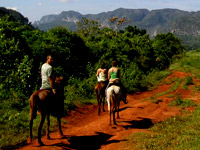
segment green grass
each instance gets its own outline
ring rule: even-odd
[[[168,105],[182,108],[185,115],[170,118],[163,122],[156,124],[152,127],[148,129],[148,132],[141,132],[133,134],[127,139],[127,149],[149,150],[166,150],[170,149],[177,150],[198,150],[200,146],[200,106],[193,101],[189,99],[183,99],[180,94],[170,94],[166,96],[169,98],[174,98],[174,100]],[[187,72],[200,79],[200,52],[189,51],[185,53],[184,57],[177,61],[172,64],[169,69],[171,71],[178,71]],[[154,99],[159,96],[164,95],[176,90],[181,84],[183,89],[188,89],[188,86],[194,84],[193,80],[191,76],[187,76],[186,78],[182,79],[178,79],[169,81],[169,84],[174,83],[170,90],[158,94],[151,99]],[[196,107],[196,110],[190,114],[183,108],[187,107]],[[193,88],[199,93],[200,86],[196,85]],[[156,99],[151,101],[156,102]]]
[[[146,82],[149,82],[149,85],[153,85],[149,87],[148,86],[148,90],[152,90],[156,89],[159,85],[163,84],[164,80],[171,72],[172,71],[165,70],[161,71],[155,70],[149,74],[146,78]]]
[[[190,85],[194,85],[194,83],[192,77],[188,75],[184,80],[183,82],[182,89],[188,89],[189,84]]]
[[[27,107],[15,109],[17,108],[13,106],[16,106],[15,102],[12,101],[14,100],[3,100],[5,101],[1,101],[0,110],[0,136],[0,149],[13,149],[18,147],[26,143],[27,139],[29,136],[29,108],[28,101],[27,99],[26,106]],[[37,136],[37,131],[40,120],[40,115],[37,115],[37,117],[34,121],[33,128],[33,135],[35,139]],[[51,131],[55,131],[57,126],[57,120],[56,118],[51,116],[50,119],[51,124],[50,129]],[[46,125],[47,123],[45,122],[43,127],[42,134],[44,135],[46,131]]]
[[[190,52],[186,52],[184,56],[180,60],[176,60],[172,65],[171,64],[169,68],[171,71],[174,70],[184,72],[191,73],[195,76],[200,79],[200,52],[194,51],[188,51]]]
[[[132,149],[132,147],[137,150],[164,150],[168,149],[179,150],[190,150],[188,149],[194,150],[198,150],[200,146],[200,132],[199,128],[200,122],[200,107],[198,107],[195,112],[189,115],[174,117],[167,120],[163,122],[156,124],[151,128],[150,128],[148,133],[136,133],[132,135],[128,138],[127,147],[127,149]]]
[[[157,97],[165,95],[174,91],[180,86],[182,79],[178,78],[175,79],[177,80],[173,80],[174,83],[171,88],[167,91],[159,93],[149,99],[156,99]],[[148,98],[147,100],[149,100]]]
[[[194,106],[198,106],[197,105],[195,102],[195,101],[187,99],[182,99],[182,96],[179,94],[177,94],[175,99],[168,105],[171,106],[175,106],[183,108]]]

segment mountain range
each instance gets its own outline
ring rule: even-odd
[[[92,20],[98,21],[102,28],[104,27],[115,28],[117,24],[114,24],[109,20],[114,17],[120,18],[124,18],[129,21],[119,28],[123,28],[128,25],[135,26],[141,29],[146,29],[151,36],[155,36],[159,33],[164,33],[172,31],[179,35],[185,35],[200,36],[200,11],[194,12],[190,12],[177,9],[164,9],[152,10],[150,11],[146,9],[128,9],[120,8],[113,11],[98,13],[100,14],[92,14],[82,15],[81,13],[74,11],[64,11],[57,15],[51,15],[43,16],[40,20],[33,23],[33,25],[41,30],[45,31],[57,26],[64,26],[68,27],[68,29],[72,30],[76,30],[76,23],[82,19],[80,18],[86,18]]]
[[[164,9],[152,10],[150,11],[146,9],[130,9],[120,8],[113,11],[104,12],[97,14],[88,14],[84,15],[78,12],[74,11],[64,11],[59,14],[48,15],[44,16],[38,21],[35,21],[32,25],[28,20],[28,19],[16,11],[0,7],[0,16],[8,15],[15,20],[23,24],[28,24],[33,26],[41,30],[46,31],[57,26],[64,26],[73,31],[77,31],[77,24],[82,18],[86,18],[92,20],[94,20],[98,22],[101,28],[105,28],[106,27],[116,29],[122,29],[128,25],[135,26],[140,29],[145,29],[150,36],[153,37],[160,33],[172,32],[181,39],[183,44],[185,45],[187,49],[193,49],[200,48],[200,11],[192,12],[185,11],[177,9],[170,9],[168,8]],[[121,26],[117,26],[117,24],[110,21],[111,18],[116,18],[120,19],[125,18],[127,21],[123,24]]]

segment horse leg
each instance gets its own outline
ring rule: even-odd
[[[101,100],[99,96],[98,97],[97,99],[98,103],[98,115],[100,115],[101,109]]]
[[[29,123],[30,133],[30,144],[32,141],[33,136],[32,133],[32,129],[34,116],[35,116],[33,111],[31,109],[31,114]]]
[[[117,106],[117,118],[121,118],[119,116],[119,109],[120,101],[118,101]]]
[[[30,131],[30,144],[32,141],[33,136],[32,133],[32,129],[33,123],[33,119],[31,118],[29,123]]]
[[[100,107],[101,104],[100,103],[100,98],[98,93],[98,89],[95,89],[95,94],[97,99],[98,105],[98,115],[100,115],[100,110],[101,112]]]
[[[41,141],[41,131],[45,120],[46,114],[41,114],[41,118],[38,130],[38,142],[41,146],[45,144]]]
[[[102,101],[103,112],[105,112],[105,107],[104,109],[105,101],[105,96],[104,98],[103,96]]]
[[[111,121],[112,115],[112,111],[110,110],[109,112],[110,116],[110,120],[109,125],[111,125],[112,119]]]
[[[114,125],[117,125],[115,117],[116,108],[114,106],[113,111],[113,121]]]
[[[29,123],[30,133],[30,139],[28,139],[28,143],[29,141],[31,144],[33,136],[32,131],[33,121],[36,117],[37,113],[36,98],[34,95],[32,95],[29,100],[31,101],[29,102],[30,108],[30,119]]]
[[[60,117],[57,117],[57,120],[58,122],[60,135],[63,136],[62,128],[61,125],[61,121]]]
[[[50,133],[49,129],[50,125],[50,115],[48,113],[47,118],[47,139],[50,139]]]
[[[114,107],[113,98],[111,95],[110,98],[109,103],[110,101],[109,106],[110,120],[110,124],[111,126],[112,119],[113,107]]]

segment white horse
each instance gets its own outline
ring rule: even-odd
[[[117,118],[119,118],[119,110],[120,100],[122,100],[123,96],[122,91],[120,87],[120,86],[113,85],[111,86],[107,89],[107,99],[108,109],[110,117],[110,125],[111,123],[111,118],[112,116],[111,115],[113,114],[113,122],[116,126],[117,124],[115,118],[115,112],[117,112]]]

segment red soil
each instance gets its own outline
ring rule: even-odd
[[[148,129],[157,123],[165,120],[168,118],[182,114],[182,109],[177,107],[171,107],[167,105],[176,97],[170,97],[166,95],[172,95],[179,94],[185,99],[190,99],[195,100],[197,103],[199,99],[199,94],[190,88],[186,90],[181,89],[181,85],[174,91],[158,97],[154,98],[154,104],[150,98],[159,93],[165,92],[169,90],[173,84],[162,84],[155,90],[138,93],[133,94],[128,96],[128,104],[123,104],[121,101],[120,110],[120,119],[117,119],[117,125],[109,125],[109,117],[108,112],[101,112],[100,116],[97,115],[97,105],[88,105],[82,106],[73,111],[71,111],[69,115],[62,119],[67,121],[67,124],[63,124],[62,127],[65,137],[61,139],[58,132],[51,133],[50,135],[52,139],[51,140],[47,140],[45,135],[42,140],[45,146],[39,146],[36,139],[33,143],[20,148],[19,150],[95,150],[99,149],[104,150],[122,150],[127,148],[127,143],[126,143],[128,136],[136,132],[148,132]],[[173,78],[184,78],[188,75],[193,76],[188,73],[178,72],[174,72],[165,79],[166,82]],[[199,84],[198,80],[194,76],[193,79],[194,83],[195,81],[195,86]],[[186,108],[186,110],[192,112],[195,108]]]

